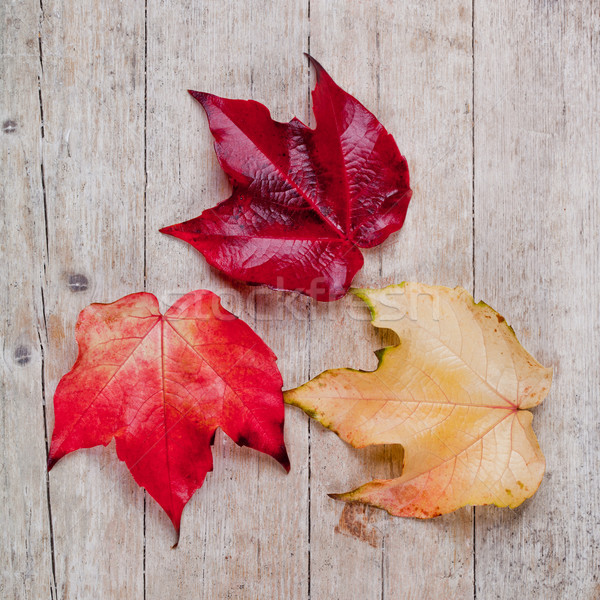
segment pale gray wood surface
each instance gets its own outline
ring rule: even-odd
[[[416,6],[398,3],[349,3],[344,0],[311,0],[311,53],[326,64],[334,79],[373,110],[393,135],[409,163],[414,193],[404,229],[379,247],[365,253],[366,263],[353,282],[356,287],[378,287],[407,279],[472,287],[472,148],[470,103],[472,98],[471,3],[456,0],[436,9],[425,3]],[[345,506],[328,498],[327,493],[348,491],[373,478],[399,476],[402,454],[390,448],[357,452],[315,422],[311,426],[311,598],[324,599],[331,597],[359,600],[417,597],[430,598],[467,597],[473,590],[472,521],[470,507],[430,523],[394,519],[382,511]],[[311,377],[332,367],[375,368],[377,364],[373,351],[394,340],[376,333],[369,322],[369,311],[348,298],[315,308],[317,317],[311,327]]]
[[[537,495],[514,511],[495,511],[487,507],[476,509],[477,599],[507,598],[525,593],[528,597],[600,598],[600,430],[599,426],[600,352],[600,247],[599,240],[600,160],[600,3],[532,3],[514,4],[509,16],[493,4],[475,8],[475,283],[477,296],[485,299],[509,319],[522,343],[544,364],[554,367],[553,387],[547,400],[535,411],[533,424],[546,457],[547,471]]]
[[[144,9],[139,4],[44,1],[41,30],[42,72],[40,94],[44,118],[44,136],[42,140],[49,246],[44,282],[46,333],[45,386],[49,400],[59,380],[78,355],[73,328],[79,311],[92,302],[107,302],[143,288],[144,244]],[[123,463],[115,459],[114,446],[75,453],[59,463],[50,474],[56,588],[59,598],[143,597],[144,492],[138,488]],[[49,402],[48,432],[52,430],[52,406]]]
[[[600,598],[599,293],[600,5],[596,2],[493,2],[454,0],[445,3],[342,0],[264,1],[44,0],[1,4],[0,150],[2,175],[2,344],[1,598],[183,598],[372,599]],[[208,288],[222,296],[224,306],[248,322],[277,353],[287,389],[332,366],[375,367],[373,350],[394,340],[372,330],[365,310],[352,297],[322,305],[303,297],[230,283],[210,268],[193,248],[157,232],[160,227],[190,218],[228,195],[228,184],[218,166],[203,111],[184,91],[189,88],[265,102],[276,119],[312,122],[309,93],[314,81],[303,52],[310,51],[339,83],[375,113],[395,137],[410,166],[414,195],[403,231],[369,252],[354,285],[374,287],[408,279],[467,288],[504,314],[527,349],[555,372],[551,395],[534,413],[534,426],[547,459],[548,472],[537,495],[516,510],[469,507],[428,522],[396,519],[374,509],[348,507],[327,497],[327,492],[348,490],[370,478],[398,475],[403,454],[396,447],[356,451],[290,406],[286,412],[286,439],[293,466],[289,476],[272,460],[237,446],[221,434],[215,442],[215,469],[184,511],[178,548],[169,519],[135,483],[111,447],[78,452],[62,460],[46,478],[45,465],[55,386],[76,358],[74,327],[78,312],[90,302],[106,302],[143,289],[155,293],[164,309],[191,289]]]
[[[41,72],[37,34],[39,17],[37,0],[0,6],[2,66],[0,72],[0,168],[2,183],[0,189],[0,245],[2,256],[0,263],[2,314],[0,321],[0,335],[2,342],[2,360],[0,366],[0,488],[0,553],[1,557],[0,594],[3,598],[50,598],[54,587],[45,467],[46,457],[45,400],[49,398],[41,375],[45,364],[45,331],[42,299],[43,267],[46,256],[46,242],[40,145],[41,123],[38,83]]]
[[[299,3],[293,8],[275,0],[238,3],[234,11],[229,3],[148,2],[147,140],[148,144],[147,243],[147,286],[166,307],[187,291],[200,288],[213,290],[221,296],[224,307],[250,324],[276,352],[287,385],[301,384],[308,376],[306,330],[307,298],[292,298],[299,313],[296,321],[278,308],[290,295],[230,283],[208,265],[191,246],[157,231],[162,227],[189,219],[230,195],[230,188],[216,160],[213,143],[202,107],[187,94],[186,89],[208,90],[221,96],[253,98],[269,105],[275,119],[287,120],[298,111],[306,112],[308,69],[302,53],[307,35],[306,7]],[[220,432],[214,446],[214,470],[183,512],[181,540],[176,551],[168,550],[174,540],[172,526],[163,511],[150,499],[146,524],[147,598],[169,598],[176,589],[181,598],[305,598],[307,565],[308,442],[306,417],[288,408],[285,437],[293,466],[289,476],[273,459],[238,446]]]

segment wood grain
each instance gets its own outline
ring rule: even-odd
[[[79,311],[91,302],[110,302],[143,286],[144,215],[143,211],[144,7],[134,3],[56,0],[43,3],[41,98],[44,116],[44,137],[42,146],[46,193],[49,248],[44,286],[47,329],[45,387],[50,399],[61,376],[71,367],[77,355],[73,331]],[[141,598],[143,594],[143,495],[124,465],[117,460],[113,446],[75,453],[63,459],[51,470],[50,481],[58,598]]]
[[[2,31],[0,38],[0,169],[2,184],[0,188],[0,274],[3,312],[0,321],[0,338],[2,342],[2,360],[0,364],[0,504],[0,550],[2,561],[0,580],[0,595],[4,598],[51,598],[54,592],[50,527],[47,498],[44,387],[42,377],[45,332],[42,302],[42,281],[46,247],[40,144],[41,138],[41,119],[38,89],[38,82],[41,71],[38,48],[39,5],[34,1],[0,5],[0,20]]]
[[[2,291],[5,309],[0,327],[3,344],[1,391],[2,514],[0,595],[4,598],[108,599],[219,598],[370,599],[562,597],[590,600],[600,595],[600,473],[598,416],[600,307],[599,263],[600,9],[595,2],[454,0],[445,3],[342,0],[165,1],[27,0],[0,5],[1,38],[0,125]],[[314,55],[338,82],[375,113],[395,137],[411,168],[414,195],[403,231],[369,252],[354,285],[379,286],[408,279],[467,288],[505,315],[528,350],[555,372],[550,397],[535,411],[534,422],[549,469],[538,493],[517,510],[469,507],[430,522],[394,519],[375,509],[345,505],[327,498],[327,492],[346,491],[369,479],[399,475],[403,451],[392,447],[354,451],[295,409],[287,409],[286,434],[293,469],[287,477],[275,462],[217,435],[214,472],[185,509],[178,548],[168,519],[135,483],[111,447],[78,452],[60,462],[46,479],[46,435],[52,428],[51,398],[57,383],[75,360],[74,327],[78,312],[90,302],[106,302],[145,288],[157,295],[164,309],[191,289],[208,288],[222,295],[224,306],[248,322],[277,353],[287,389],[326,369],[341,366],[375,368],[374,349],[395,340],[372,329],[366,312],[352,296],[331,304],[231,282],[212,270],[191,247],[157,232],[160,227],[188,219],[227,196],[230,189],[217,163],[205,116],[184,90],[191,88],[264,102],[279,121],[295,115],[309,123],[312,79],[303,51]]]
[[[600,460],[597,446],[600,438],[598,426],[600,279],[599,209],[600,185],[599,165],[600,119],[599,81],[600,63],[600,8],[597,3],[530,2],[521,4],[488,2],[476,4],[475,103],[475,215],[476,293],[508,318],[524,346],[545,365],[554,368],[554,382],[548,399],[534,411],[534,427],[547,460],[547,473],[535,497],[514,511],[477,509],[477,600],[523,596],[533,598],[560,597],[590,599],[600,597]]]
[[[148,2],[148,103],[147,286],[167,305],[189,289],[208,288],[221,295],[225,307],[249,323],[276,352],[287,386],[297,385],[308,377],[308,358],[305,354],[307,299],[231,283],[209,268],[202,256],[185,243],[159,233],[158,228],[192,218],[230,195],[230,188],[216,160],[206,118],[200,106],[185,91],[190,88],[236,98],[252,98],[267,104],[277,120],[288,120],[295,114],[305,117],[309,70],[302,55],[307,37],[307,16],[305,3],[280,3],[275,0],[238,3],[202,2]],[[293,470],[287,475],[271,458],[237,446],[223,434],[218,435],[214,447],[214,470],[183,512],[181,539],[176,551],[169,551],[173,531],[165,516],[152,501],[148,506],[146,553],[148,598],[168,598],[176,588],[182,598],[305,598],[307,589],[308,524],[307,425],[304,417],[288,409],[286,416],[286,438]]]
[[[373,111],[395,137],[400,149],[408,158],[414,193],[403,230],[372,251],[365,252],[365,266],[355,279],[354,286],[376,287],[409,279],[471,287],[472,276],[471,121],[471,3],[449,2],[437,9],[426,3],[416,5],[382,2],[371,4],[311,0],[311,51],[330,71],[335,80]],[[428,523],[390,518],[383,510],[369,513],[361,518],[370,522],[366,536],[359,534],[352,538],[340,535],[347,520],[344,505],[327,497],[327,492],[346,492],[375,477],[389,478],[401,474],[402,454],[391,447],[359,453],[316,424],[311,427],[312,598],[366,599],[389,598],[463,598],[472,592],[472,534],[471,509],[465,509]],[[318,318],[311,329],[311,377],[331,367],[376,368],[373,351],[394,339],[376,333],[368,321],[368,309],[355,307],[350,297],[328,306],[318,306]],[[379,542],[374,548],[368,533],[374,526],[379,532]]]

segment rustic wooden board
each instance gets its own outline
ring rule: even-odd
[[[475,272],[476,292],[508,318],[525,347],[544,364],[554,368],[554,380],[549,398],[534,412],[534,425],[547,460],[547,473],[536,496],[513,511],[500,511],[485,507],[476,510],[477,599],[525,597],[532,598],[560,597],[590,599],[600,597],[600,431],[598,427],[600,279],[599,209],[600,187],[600,6],[596,3],[529,2],[475,5]]]
[[[416,6],[385,2],[373,4],[311,0],[311,53],[326,64],[335,79],[379,116],[408,158],[414,193],[404,229],[377,248],[365,253],[365,266],[355,279],[354,286],[374,287],[412,279],[472,287],[472,153],[470,104],[472,99],[471,3],[457,0],[435,9],[426,2]],[[390,477],[400,475],[402,454],[392,448],[357,452],[315,423],[311,427],[311,524],[311,579],[312,597],[361,600],[387,598],[463,598],[472,592],[472,529],[471,508],[428,523],[395,519],[378,510],[346,506],[327,497],[327,492],[349,491],[374,477]],[[319,305],[311,331],[311,377],[331,367],[375,368],[377,362],[372,352],[394,339],[376,334],[368,321],[368,310],[354,306],[351,297],[327,306]]]
[[[518,3],[454,0],[445,3],[342,0],[165,1],[30,0],[1,5],[0,151],[2,175],[2,279],[5,316],[2,320],[2,512],[0,596],[8,598],[240,598],[351,599],[599,597],[600,499],[597,392],[599,388],[599,284],[600,6],[571,1]],[[287,476],[273,460],[238,447],[222,434],[215,439],[215,469],[184,511],[178,548],[169,519],[135,483],[111,447],[76,453],[60,462],[46,478],[46,437],[53,425],[51,398],[58,381],[75,360],[74,324],[79,311],[92,301],[106,302],[145,288],[157,295],[164,309],[190,289],[209,288],[222,296],[224,306],[248,322],[276,351],[287,389],[335,366],[375,367],[373,350],[394,340],[369,326],[367,312],[351,296],[331,304],[232,283],[210,268],[192,248],[157,231],[160,227],[190,218],[228,195],[229,187],[217,164],[203,110],[184,92],[188,87],[265,102],[279,121],[295,116],[311,123],[310,90],[314,82],[303,52],[310,51],[341,85],[377,114],[409,158],[414,194],[404,230],[368,253],[355,285],[378,286],[407,279],[465,287],[506,315],[528,350],[554,369],[555,381],[549,399],[534,412],[534,423],[549,470],[538,494],[518,509],[468,508],[429,522],[395,519],[377,510],[346,506],[327,497],[327,492],[348,490],[370,478],[398,475],[403,455],[398,447],[355,451],[295,409],[286,410],[286,436],[293,468]]]
[[[0,100],[0,242],[1,254],[0,269],[2,312],[0,335],[2,342],[2,360],[0,364],[0,504],[0,554],[2,558],[0,594],[3,598],[50,598],[53,592],[53,577],[50,526],[47,495],[45,429],[45,394],[43,379],[45,330],[42,300],[43,266],[46,254],[46,244],[40,146],[41,126],[38,80],[41,73],[37,34],[39,19],[38,0],[12,4],[2,3],[0,10],[1,35]]]
[[[61,1],[44,1],[41,34],[42,65],[41,95],[44,117],[44,136],[42,144],[47,210],[49,248],[44,286],[47,329],[45,387],[50,399],[60,378],[77,358],[73,327],[79,311],[91,302],[109,302],[143,287],[144,235],[144,9],[139,3]],[[111,447],[76,453],[60,461],[49,475],[58,598],[80,598],[143,597],[143,519],[144,495]]]
[[[167,306],[190,289],[207,288],[221,295],[225,307],[249,323],[275,350],[287,386],[298,385],[308,377],[306,330],[307,299],[295,296],[290,307],[286,294],[231,283],[211,269],[195,250],[177,239],[160,234],[158,228],[194,217],[230,195],[230,188],[216,160],[204,111],[186,92],[189,87],[230,97],[253,98],[269,105],[275,119],[288,120],[296,113],[305,117],[309,70],[302,55],[307,37],[307,6],[303,3],[282,3],[275,0],[232,3],[148,2],[148,104],[147,285]],[[305,598],[307,589],[308,529],[308,443],[306,418],[295,411],[287,410],[286,439],[293,468],[288,476],[273,459],[236,445],[224,435],[218,435],[214,447],[214,470],[183,512],[182,533],[177,550],[171,553],[172,527],[165,515],[151,500],[148,506],[146,550],[147,598],[168,598],[175,588],[183,598]]]

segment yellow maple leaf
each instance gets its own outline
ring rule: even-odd
[[[373,326],[394,330],[401,344],[378,351],[379,367],[373,372],[339,369],[327,371],[300,387],[285,393],[285,402],[299,407],[356,448],[374,444],[401,444],[404,448],[404,463],[401,477],[389,480],[375,480],[345,494],[331,494],[337,499],[368,504],[382,508],[394,515],[427,518],[450,512],[462,506],[488,504],[516,507],[536,491],[543,476],[545,461],[532,428],[532,413],[526,410],[539,404],[548,394],[553,372],[539,364],[521,345],[503,317],[484,303],[477,304],[465,290],[411,283],[404,283],[377,290],[353,290],[370,307]]]

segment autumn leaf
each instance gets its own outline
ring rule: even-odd
[[[284,410],[281,391],[282,381],[273,353],[247,325],[222,308],[218,297],[211,292],[200,290],[181,297],[163,316],[160,312],[157,299],[150,293],[135,293],[110,304],[92,304],[81,312],[76,328],[79,355],[73,369],[61,379],[54,396],[55,422],[49,457],[49,469],[66,454],[78,449],[107,444],[114,438],[118,457],[125,462],[138,484],[144,487],[168,514],[178,532],[183,508],[213,466],[210,446],[218,426],[239,445],[245,445],[275,457],[288,471],[289,465],[283,437]]]
[[[203,92],[189,91],[206,111],[219,162],[234,187],[231,197],[193,219],[160,230],[188,242],[203,254],[209,263],[233,278],[250,283],[265,284],[277,289],[296,290],[320,300],[334,300],[345,294],[355,274],[364,265],[360,248],[369,248],[379,244],[403,225],[411,194],[407,164],[392,137],[365,107],[335,84],[318,62],[310,58],[318,77],[312,100],[317,127],[312,130],[295,118],[287,124],[272,120],[268,109],[258,102],[226,99]]]
[[[347,493],[331,495],[337,499],[374,505],[394,515],[427,518],[450,512],[465,505],[491,504],[516,507],[537,490],[543,476],[545,461],[532,428],[532,413],[527,410],[539,404],[548,393],[552,375],[524,350],[502,316],[482,302],[476,304],[466,290],[405,283],[378,290],[355,290],[356,294],[370,306],[373,326],[393,330],[400,338],[399,345],[378,351],[379,367],[373,372],[338,369],[327,371],[306,384],[284,394],[285,401],[301,408],[352,445],[358,448],[373,444],[401,444],[404,449],[404,463],[401,477],[389,480],[375,480]]]

